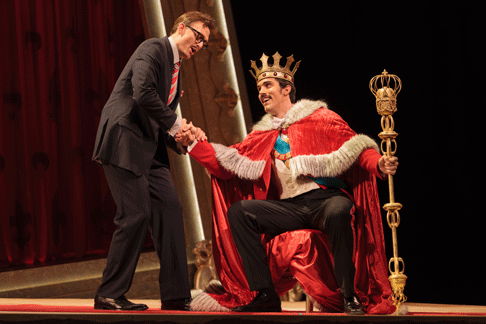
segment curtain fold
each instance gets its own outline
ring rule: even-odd
[[[114,228],[113,220],[116,210],[101,167],[90,160],[101,111],[118,76],[134,50],[144,39],[138,0],[8,0],[0,3],[0,72],[0,106],[0,270],[52,261],[74,260],[106,255]]]

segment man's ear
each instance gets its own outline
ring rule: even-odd
[[[184,23],[180,23],[178,26],[177,31],[181,37],[182,35],[183,37],[186,27]]]
[[[285,95],[289,95],[291,91],[291,89],[292,89],[290,85],[287,85],[284,89],[285,93],[284,91]]]

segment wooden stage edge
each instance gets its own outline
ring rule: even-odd
[[[161,323],[165,322],[176,323],[222,323],[231,320],[232,324],[246,323],[313,323],[317,322],[322,323],[486,323],[486,316],[478,316],[474,314],[486,314],[486,306],[455,305],[412,303],[404,303],[409,313],[421,313],[417,315],[386,315],[374,316],[370,315],[362,316],[326,315],[316,312],[305,314],[305,301],[301,302],[282,302],[283,310],[300,312],[301,316],[295,314],[291,315],[269,314],[248,315],[235,313],[217,313],[181,312],[174,314],[167,313],[161,314],[150,314],[142,312],[132,313],[64,313],[42,312],[10,312],[0,311],[0,323],[18,323],[22,322],[39,323],[122,323]],[[53,299],[45,298],[41,299],[19,298],[0,298],[0,305],[19,305],[32,304],[46,306],[93,306],[93,299]],[[151,308],[160,308],[160,300],[133,299],[133,302],[145,303]]]

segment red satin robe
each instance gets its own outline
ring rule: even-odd
[[[356,266],[355,289],[368,314],[392,314],[395,308],[389,300],[391,293],[384,245],[383,228],[376,184],[375,174],[379,175],[376,164],[379,157],[376,144],[371,145],[369,140],[362,141],[363,135],[357,135],[337,114],[325,108],[321,108],[287,126],[292,158],[299,166],[291,166],[300,173],[315,176],[338,176],[351,187],[351,198],[355,204],[353,219],[355,238],[355,252],[354,261]],[[253,130],[243,141],[228,148],[206,142],[197,143],[189,154],[209,170],[212,176],[213,216],[213,255],[217,271],[226,293],[222,295],[209,295],[226,309],[249,303],[257,294],[249,290],[242,262],[234,244],[226,215],[227,210],[232,203],[245,199],[278,199],[272,182],[271,151],[280,132],[266,125],[262,130]],[[277,293],[283,294],[299,282],[304,290],[327,312],[342,312],[343,300],[334,276],[332,255],[327,235],[316,230],[302,229],[281,234],[275,237],[261,236],[267,251],[268,261]],[[317,171],[308,160],[312,162],[329,163],[330,167],[320,166]],[[240,178],[255,177],[251,181]],[[233,158],[227,158],[228,151]]]

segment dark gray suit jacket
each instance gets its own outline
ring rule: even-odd
[[[174,57],[168,37],[162,38],[152,38],[145,41],[135,50],[118,79],[110,96],[102,111],[100,122],[97,133],[93,158],[97,162],[109,163],[130,171],[137,175],[141,175],[149,169],[154,158],[164,164],[169,165],[166,147],[170,147],[178,153],[182,153],[173,138],[167,132],[173,125],[177,118],[175,110],[180,99],[181,87],[181,78],[179,73],[177,93],[172,103],[167,105],[171,83]]]

